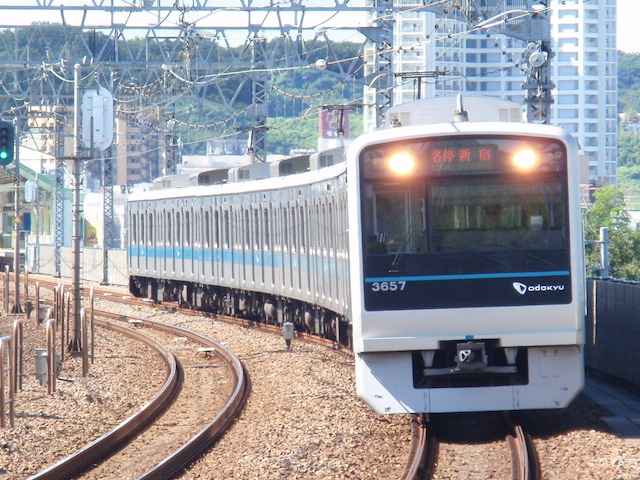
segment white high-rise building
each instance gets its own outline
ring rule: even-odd
[[[598,184],[615,183],[617,156],[617,60],[616,37],[616,0],[550,0],[551,46],[554,55],[550,60],[554,102],[551,107],[550,123],[562,126],[576,136],[582,148],[581,154],[588,158],[590,182]],[[491,96],[524,104],[524,53],[526,45],[522,42],[488,30],[469,33],[466,23],[418,11],[409,11],[395,16],[393,67],[395,79],[393,100],[395,105],[416,99],[455,95],[461,92],[471,95]],[[370,108],[365,117],[365,129],[375,129],[375,113]],[[375,102],[374,90],[366,90],[365,102],[371,104]]]

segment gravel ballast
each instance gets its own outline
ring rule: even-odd
[[[354,365],[351,357],[322,347],[295,340],[289,351],[281,337],[250,328],[149,308],[140,309],[99,301],[95,307],[183,326],[202,333],[222,343],[242,359],[251,380],[251,395],[239,419],[180,479],[392,479],[401,477],[410,447],[409,417],[405,415],[377,415],[355,397]],[[96,341],[96,357],[87,377],[83,379],[80,358],[66,358],[56,394],[50,395],[34,378],[33,348],[44,348],[44,325],[35,326],[32,321],[25,324],[25,354],[23,391],[17,393],[15,427],[0,430],[0,478],[25,478],[68,455],[112,428],[139,408],[156,393],[164,379],[164,368],[159,358],[151,349],[98,328]],[[543,412],[539,415],[525,414],[524,422],[539,453],[543,477],[555,480],[583,478],[640,479],[640,452],[637,445],[611,433],[600,417],[608,413],[581,395],[567,410]],[[436,478],[461,478],[455,468],[448,469],[446,457],[441,457]],[[13,318],[5,317],[1,324],[3,336],[10,333]],[[501,478],[502,467],[495,467],[496,478]],[[127,471],[120,478],[127,479]]]

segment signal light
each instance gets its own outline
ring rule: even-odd
[[[7,166],[13,161],[14,157],[15,144],[14,127],[11,123],[4,121],[0,121],[0,166]]]

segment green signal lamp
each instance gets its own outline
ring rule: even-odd
[[[0,121],[0,166],[8,166],[14,160],[15,142],[15,138],[14,127],[11,123],[4,121]]]

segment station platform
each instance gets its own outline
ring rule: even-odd
[[[590,399],[608,410],[612,414],[602,418],[615,433],[622,438],[635,444],[640,446],[640,396],[592,377],[587,377],[583,394]]]

